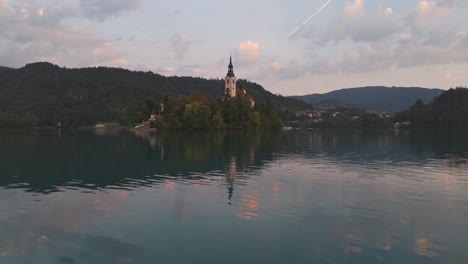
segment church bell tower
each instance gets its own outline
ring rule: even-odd
[[[233,68],[232,60],[232,56],[230,56],[230,62],[228,67],[228,71],[227,75],[225,79],[225,95],[229,95],[232,98],[236,97],[236,88],[237,88],[236,84],[237,80],[234,73]]]

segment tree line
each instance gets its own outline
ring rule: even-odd
[[[419,100],[407,110],[396,114],[394,118],[395,122],[409,122],[410,128],[425,129],[446,128],[455,129],[468,128],[468,88],[457,87],[457,88],[449,90],[434,98],[432,102],[426,104],[421,100]]]
[[[282,123],[277,113],[277,108],[272,101],[263,102],[256,104],[253,108],[250,101],[242,97],[231,98],[227,100],[216,99],[210,100],[196,92],[188,96],[166,96],[161,104],[157,104],[152,100],[146,100],[143,105],[140,111],[136,113],[134,121],[137,123],[147,120],[153,111],[160,116],[152,126],[165,129],[204,130],[213,129],[246,130],[282,128]]]
[[[34,63],[18,69],[0,68],[0,113],[5,113],[11,115],[8,119],[16,119],[25,126],[55,126],[60,122],[63,127],[74,127],[93,126],[97,123],[106,122],[117,122],[125,126],[133,126],[135,113],[140,111],[142,102],[150,98],[156,102],[162,101],[167,94],[173,99],[179,96],[189,96],[194,91],[198,92],[209,100],[216,100],[224,95],[224,81],[220,79],[208,79],[193,77],[166,77],[150,72],[137,72],[117,68],[101,67],[74,69],[63,68],[49,63]],[[260,104],[270,101],[274,103],[278,109],[307,108],[311,105],[295,99],[274,95],[259,85],[245,80],[239,80],[238,84],[248,90],[250,95]],[[28,115],[34,116],[36,122],[21,122],[22,117]],[[12,121],[4,121],[2,126],[8,126]]]

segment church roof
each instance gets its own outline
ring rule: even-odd
[[[249,95],[244,87],[240,87],[238,90],[239,94],[239,96],[241,96],[246,99],[250,101],[251,102],[255,102],[255,101],[252,96]]]

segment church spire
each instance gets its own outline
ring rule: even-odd
[[[230,56],[227,75],[225,79],[225,95],[229,97],[229,98],[233,98],[236,97],[237,83],[236,85],[237,80],[234,73],[234,69],[232,61],[232,53]]]
[[[230,55],[230,61],[228,67],[228,72],[227,76],[232,77],[236,76],[234,74],[233,67],[234,69],[232,62],[232,55]]]

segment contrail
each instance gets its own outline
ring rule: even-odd
[[[136,34],[142,36],[146,39],[150,41],[151,42],[156,43],[158,42],[154,39],[148,34],[147,33],[140,30],[121,20],[113,16],[112,17],[113,19],[122,26],[123,26],[132,31]]]
[[[300,29],[304,26],[314,17],[321,13],[330,3],[334,1],[335,0],[327,0],[320,8],[309,17],[301,24],[290,33],[288,37],[289,38],[293,37]]]

